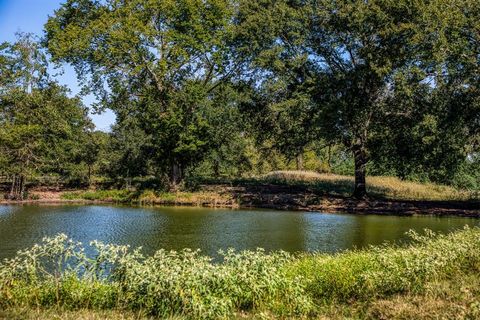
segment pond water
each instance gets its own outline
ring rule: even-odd
[[[12,257],[17,250],[29,247],[38,242],[45,236],[52,236],[58,233],[65,233],[75,240],[85,243],[95,239],[109,243],[128,244],[134,247],[142,246],[145,252],[149,254],[160,248],[170,249],[199,248],[206,254],[214,256],[218,250],[232,247],[240,250],[261,247],[267,250],[283,250],[291,252],[306,251],[334,252],[392,241],[402,242],[408,239],[404,233],[411,229],[421,231],[426,228],[439,232],[447,232],[462,228],[466,225],[480,226],[480,220],[467,218],[418,216],[408,217],[369,215],[365,216],[344,214],[325,214],[313,212],[280,211],[270,210],[243,210],[177,207],[138,207],[91,205],[72,205],[38,206],[34,205],[16,206],[0,206],[0,259]]]

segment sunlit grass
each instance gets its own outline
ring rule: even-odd
[[[458,190],[452,187],[431,183],[422,183],[402,180],[395,177],[373,176],[367,177],[367,192],[373,196],[391,199],[406,200],[463,200],[480,199],[480,194],[463,190]],[[286,184],[306,184],[326,193],[347,196],[351,195],[354,187],[354,177],[340,175],[320,173],[309,171],[274,171],[260,177],[259,180],[267,181]]]
[[[144,205],[182,205],[205,206],[215,207],[220,206],[237,207],[237,203],[230,194],[223,194],[215,192],[197,191],[199,192],[158,192],[154,190],[143,190],[139,191],[123,190],[88,190],[86,191],[80,191],[66,192],[62,194],[62,199],[69,200],[76,200],[78,199],[92,201],[101,201],[121,203],[132,203]]]

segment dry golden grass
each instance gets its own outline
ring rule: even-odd
[[[463,200],[478,199],[480,194],[462,190],[458,190],[452,187],[431,183],[421,183],[409,181],[404,181],[396,177],[375,176],[371,177],[367,177],[367,190],[370,195],[392,199],[409,200]],[[354,187],[354,177],[341,175],[320,173],[309,171],[273,171],[261,177],[262,180],[273,181],[277,181],[287,183],[305,183],[314,185],[317,188],[330,194],[337,194],[346,196],[350,194]]]
[[[396,320],[419,319],[423,320],[444,319],[480,319],[480,278],[475,274],[456,275],[451,279],[432,282],[428,284],[426,289],[423,293],[417,294],[403,294],[397,295],[384,299],[373,299],[370,301],[361,303],[357,302],[348,305],[342,304],[333,304],[320,307],[319,314],[315,319],[329,319],[333,320],[348,319],[389,319]]]
[[[0,319],[19,320],[102,320],[106,319],[113,320],[123,320],[146,319],[154,319],[152,318],[146,317],[140,313],[138,315],[131,312],[125,312],[114,310],[78,310],[70,311],[72,310],[42,309],[38,309],[27,307],[23,308],[17,307],[15,308],[11,308],[4,310],[0,310]]]
[[[337,181],[342,180],[354,183],[353,182],[353,177],[326,173],[319,173],[312,171],[290,170],[286,170],[284,171],[273,171],[266,174],[262,176],[262,178],[269,179],[273,179],[293,181],[297,181],[308,182],[320,180],[325,181]]]
[[[389,198],[398,199],[429,200],[468,200],[476,198],[478,196],[471,192],[463,190],[458,190],[452,187],[448,186],[431,183],[422,183],[407,181],[403,181],[395,177],[386,177],[376,176],[367,178],[367,189],[372,193],[381,195]]]
[[[138,198],[138,202],[141,204],[148,204],[157,205],[161,204],[166,205],[191,205],[198,206],[221,207],[237,207],[238,203],[233,198],[230,194],[222,194],[214,192],[191,192],[157,193],[151,190],[145,190]]]

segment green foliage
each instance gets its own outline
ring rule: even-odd
[[[267,312],[273,316],[313,316],[329,305],[366,302],[399,294],[421,294],[433,283],[468,273],[475,274],[480,271],[480,230],[476,228],[460,231],[446,235],[438,235],[428,231],[423,235],[409,233],[414,243],[406,247],[386,245],[365,250],[340,253],[335,255],[304,254],[297,257],[281,252],[266,254],[263,250],[239,252],[232,251],[220,252],[221,261],[214,262],[209,258],[187,249],[179,252],[159,250],[152,256],[143,256],[139,250],[130,250],[128,246],[116,246],[93,241],[86,256],[83,245],[74,242],[63,235],[52,238],[45,238],[41,244],[19,252],[16,257],[0,264],[0,303],[3,308],[13,308],[26,305],[35,308],[45,308],[54,307],[66,310],[85,309],[107,309],[137,311],[163,318],[174,316],[206,319],[231,317],[237,312],[247,312],[255,314]]]
[[[67,90],[54,82],[48,74],[48,56],[31,35],[19,35],[18,42],[0,44],[0,171],[19,176],[54,175],[75,186],[95,184],[95,175],[130,189],[134,180],[156,177],[155,188],[177,190],[200,179],[242,178],[262,175],[270,171],[300,169],[356,176],[355,196],[362,197],[365,190],[365,175],[397,176],[402,179],[447,184],[466,189],[479,189],[478,147],[480,143],[479,29],[480,13],[473,0],[445,0],[421,2],[408,0],[339,1],[233,0],[142,0],[122,1],[68,0],[47,20],[43,42],[55,63],[69,63],[76,69],[84,94],[91,93],[98,98],[93,110],[112,109],[117,120],[110,134],[95,132],[78,97],[69,98]]]
[[[213,147],[214,128],[208,115],[211,108],[222,107],[223,99],[217,100],[218,87],[224,83],[239,69],[241,60],[233,61],[232,25],[234,6],[230,1],[221,0],[203,1],[135,0],[127,3],[112,1],[101,2],[91,1],[68,1],[47,21],[45,42],[55,61],[71,62],[86,84],[84,89],[97,95],[100,100],[99,107],[112,109],[116,113],[119,129],[132,131],[145,137],[142,146],[148,149],[141,155],[155,164],[156,176],[169,175],[171,184],[177,184],[182,180],[188,168],[202,160],[206,152]]]
[[[133,310],[142,310],[149,314],[164,317],[179,315],[189,318],[226,318],[237,310],[251,311],[270,310],[280,315],[297,314],[308,312],[311,305],[308,298],[304,296],[300,283],[295,277],[287,278],[283,269],[292,259],[290,255],[281,252],[272,254],[267,254],[261,250],[238,253],[232,250],[220,253],[224,260],[220,263],[213,263],[210,258],[199,255],[199,251],[184,250],[180,252],[160,250],[150,257],[144,257],[138,250],[130,251],[128,247],[109,245],[94,241],[91,245],[95,253],[91,259],[86,256],[81,245],[70,240],[63,234],[53,238],[45,238],[42,244],[18,253],[17,257],[0,265],[0,300],[3,306],[19,304],[28,304],[46,307],[54,305],[70,308],[123,308]]]
[[[1,48],[2,66],[8,71],[5,78],[3,73],[0,79],[0,129],[1,171],[21,177],[21,183],[20,190],[24,188],[23,182],[25,176],[43,172],[63,174],[67,171],[68,165],[76,161],[74,156],[82,146],[81,140],[92,125],[87,115],[87,111],[78,97],[68,98],[68,90],[50,79],[46,71],[48,67],[46,56],[32,36],[27,34],[19,34],[17,42],[12,44],[4,43]]]
[[[263,45],[258,53],[254,51],[254,69],[259,71],[259,79],[252,84],[253,99],[244,106],[253,114],[262,139],[282,149],[285,154],[298,154],[309,142],[324,140],[329,144],[341,144],[354,155],[357,195],[363,196],[367,161],[374,160],[371,169],[377,173],[393,173],[403,178],[418,177],[440,182],[450,181],[472,150],[478,147],[478,124],[480,113],[478,107],[478,77],[473,76],[478,67],[478,10],[472,8],[473,1],[440,2],[390,1],[358,1],[342,2],[327,0],[302,2],[278,1],[266,1],[246,7],[250,15],[261,17],[264,21],[251,24],[252,33],[267,30],[260,38]],[[282,17],[279,22],[273,23],[278,16]]]

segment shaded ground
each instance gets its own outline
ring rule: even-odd
[[[343,212],[367,214],[369,213],[380,214],[392,214],[409,215],[416,214],[449,215],[480,217],[480,201],[476,200],[468,201],[435,201],[413,200],[393,200],[378,198],[372,198],[360,201],[349,197],[327,195],[324,193],[308,187],[296,186],[264,185],[254,185],[250,186],[236,187],[216,186],[212,188],[226,189],[235,194],[237,198],[241,199],[241,206],[246,207],[254,207],[295,210],[300,210],[330,212]]]

